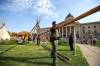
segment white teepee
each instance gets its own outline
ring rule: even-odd
[[[36,24],[31,31],[32,34],[39,34],[40,32],[40,26],[39,25],[40,21],[40,17],[37,17],[36,22]]]
[[[0,26],[0,40],[10,40],[10,36],[6,27],[5,28],[5,24],[2,24],[2,26]]]

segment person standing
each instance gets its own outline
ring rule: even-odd
[[[29,35],[28,38],[28,43],[30,43],[31,39],[31,35]]]
[[[73,43],[74,41],[72,33],[69,35],[69,42],[70,50],[73,51],[74,51]]]
[[[89,34],[90,44],[93,45],[93,34],[91,34],[93,33]]]
[[[35,40],[35,36],[36,35],[32,34],[32,39],[34,43]]]
[[[50,30],[50,41],[52,45],[51,57],[53,58],[53,65],[51,66],[57,66],[57,47],[56,49],[57,42],[59,38],[56,30],[56,22],[54,20],[52,23],[52,28]]]
[[[94,35],[93,40],[93,44],[95,47],[96,44],[96,40],[97,40]]]
[[[37,45],[40,45],[40,35],[37,35]]]

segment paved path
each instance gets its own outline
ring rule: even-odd
[[[100,66],[100,48],[88,45],[80,44],[77,45],[81,48],[82,52],[87,60],[87,62],[88,62],[90,66]]]

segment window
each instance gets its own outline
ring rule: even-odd
[[[83,35],[85,32],[85,30],[83,30]]]
[[[82,28],[84,29],[86,27],[83,26]]]
[[[90,28],[90,26],[87,27]]]
[[[95,24],[94,27],[95,28],[96,28]]]

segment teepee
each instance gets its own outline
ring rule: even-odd
[[[1,24],[0,29],[0,40],[10,40],[10,36],[6,27],[5,24]]]
[[[40,17],[37,17],[36,24],[31,31],[32,34],[39,34],[40,32],[40,26],[39,25],[40,21]]]

